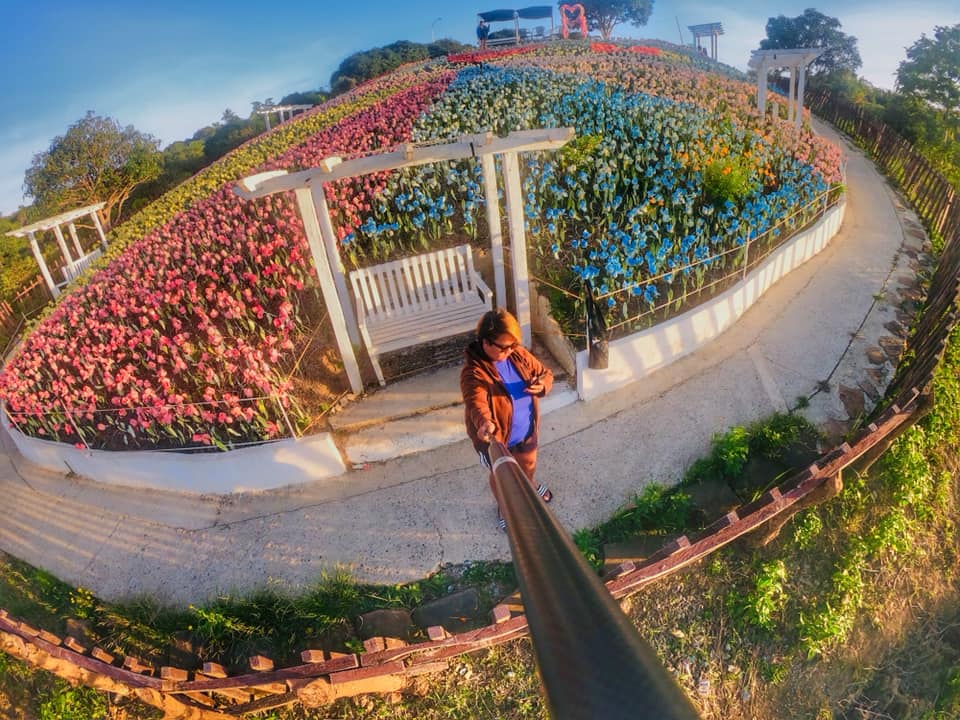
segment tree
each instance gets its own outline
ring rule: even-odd
[[[330,86],[333,94],[339,94],[351,89],[357,85],[391,71],[405,63],[424,60],[430,57],[427,46],[409,41],[403,40],[389,45],[355,53],[346,58],[330,77]]]
[[[123,127],[113,118],[96,116],[89,110],[85,117],[70,127],[65,135],[55,137],[47,151],[34,156],[31,167],[26,171],[24,189],[45,211],[54,213],[103,201],[106,205],[98,214],[104,227],[110,227],[120,215],[124,203],[137,185],[155,178],[162,172],[157,139],[138,131],[132,126]]]
[[[589,30],[599,30],[604,40],[609,39],[615,26],[622,23],[629,22],[638,27],[646,24],[652,11],[653,0],[579,0],[584,7]],[[568,3],[562,0],[557,4],[561,6]]]
[[[928,103],[944,113],[949,121],[944,139],[949,141],[960,119],[960,23],[952,27],[935,26],[933,39],[927,38],[925,34],[906,51],[907,59],[900,63],[897,72],[897,89],[905,95]]]
[[[204,140],[204,154],[207,162],[211,163],[265,130],[265,118],[257,114],[248,119],[242,119],[234,112],[228,108],[224,111],[220,122],[215,125],[215,131]]]
[[[760,44],[760,49],[827,48],[809,67],[810,77],[824,76],[844,69],[854,72],[863,64],[857,48],[857,39],[840,31],[841,24],[838,19],[825,15],[813,9],[806,9],[802,15],[794,18],[788,18],[782,15],[768,19],[766,26],[767,37]]]
[[[447,38],[441,38],[427,45],[427,48],[430,58],[434,58],[457,53],[469,52],[473,50],[473,46],[464,44],[458,41]]]
[[[301,91],[288,94],[281,99],[279,104],[284,105],[306,105],[304,104],[315,105],[320,104],[329,99],[329,92],[320,89],[311,91]]]

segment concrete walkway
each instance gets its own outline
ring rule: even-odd
[[[358,468],[332,480],[252,495],[202,497],[113,487],[39,471],[16,456],[8,437],[0,464],[0,491],[5,502],[0,524],[0,548],[109,600],[145,594],[180,606],[266,585],[293,590],[311,585],[322,571],[343,564],[362,580],[389,583],[419,579],[446,563],[510,558],[506,536],[495,529],[493,501],[483,472],[462,432],[455,368],[377,393],[369,402],[384,407],[359,420],[346,449]],[[902,208],[874,168],[858,150],[846,144],[849,194],[844,226],[826,250],[772,288],[736,326],[707,347],[640,383],[590,403],[572,402],[544,417],[538,477],[554,488],[553,510],[570,530],[599,523],[651,481],[674,483],[694,460],[706,454],[713,434],[794,406],[799,395],[812,398],[804,414],[834,433],[857,407],[858,385],[869,394],[883,387],[894,367],[881,348],[897,344],[889,336],[904,286],[912,284],[924,235],[912,214]],[[388,408],[401,395],[425,398],[424,383],[434,393],[416,416],[403,418],[410,410]],[[556,404],[573,400],[558,387]]]

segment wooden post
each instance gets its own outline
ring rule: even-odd
[[[336,286],[327,257],[323,247],[323,240],[310,188],[303,187],[295,191],[296,199],[324,299],[335,333],[336,339],[353,392],[359,394],[364,390],[358,364],[355,356],[341,305],[338,298]]]
[[[75,248],[77,252],[78,261],[84,257],[84,253],[79,241],[74,222],[70,222],[68,225],[68,229]]]
[[[108,246],[107,240],[102,226],[96,211],[92,211],[90,215],[100,238],[102,246],[105,251],[107,250]]]
[[[758,97],[757,101],[759,113],[761,120],[764,118],[766,110],[767,82],[767,75],[768,69],[765,63],[762,62],[758,70]]]
[[[806,65],[801,63],[798,67],[799,77],[798,81],[796,114],[795,127],[799,132],[802,122],[802,113],[804,101]]]
[[[339,251],[336,233],[331,220],[325,196],[323,183],[314,183],[311,192],[319,222],[319,226],[329,266],[333,277],[350,338],[352,344],[359,345],[361,341],[358,325],[346,281],[345,271]]]
[[[506,307],[506,291],[503,252],[503,244],[498,194],[498,188],[495,157],[491,154],[482,154],[481,159],[481,167],[483,176],[487,223],[491,241],[491,249],[495,280],[496,307],[501,308]]]
[[[68,266],[72,266],[73,262],[72,258],[60,227],[56,224],[53,228],[54,233],[62,254]],[[66,276],[64,279],[69,280]]]
[[[532,339],[531,331],[529,282],[526,253],[524,218],[524,206],[517,154],[513,151],[503,154],[503,170],[507,211],[509,222],[516,308],[516,316],[521,328],[523,344],[529,346]]]
[[[39,266],[41,274],[53,298],[56,299],[60,292],[55,283],[46,264],[41,252],[34,232],[30,231],[28,235],[32,252]]]
[[[790,65],[790,79],[788,97],[788,120],[794,120],[796,115],[796,100],[795,96],[796,92],[796,66]]]

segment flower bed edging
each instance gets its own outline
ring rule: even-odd
[[[772,253],[742,281],[713,299],[661,324],[609,343],[609,367],[603,371],[588,368],[588,350],[577,352],[577,390],[581,400],[588,401],[642,379],[707,344],[733,325],[771,286],[822,250],[836,234],[842,224],[846,202],[844,198],[809,229],[799,234]]]
[[[216,453],[187,453],[152,451],[110,451],[83,449],[56,442],[27,437],[10,425],[4,409],[0,414],[0,418],[23,457],[42,468],[60,473],[72,472],[92,480],[112,485],[150,488],[200,494],[221,494],[267,490],[342,475],[347,470],[329,432],[296,439],[286,439],[251,447]]]

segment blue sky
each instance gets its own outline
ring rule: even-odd
[[[426,42],[434,35],[473,43],[476,11],[548,3],[538,0],[527,2],[452,3],[447,0],[324,2],[230,0],[169,1],[156,8],[152,3],[57,0],[24,0],[6,8],[5,59],[0,81],[0,213],[8,214],[27,202],[22,195],[23,177],[33,158],[89,110],[158,137],[163,145],[191,136],[195,130],[218,120],[226,107],[246,117],[253,101],[326,86],[331,73],[349,53],[403,39]],[[840,19],[843,31],[857,37],[864,64],[859,73],[877,86],[892,88],[897,63],[905,57],[904,49],[935,26],[960,23],[960,0],[895,3],[890,0],[841,0],[819,5],[809,0],[742,0],[736,3],[654,0],[653,13],[647,27],[618,26],[616,35],[679,41],[678,20],[686,42],[691,41],[686,25],[722,21],[726,32],[719,42],[720,61],[742,68],[765,34],[765,20],[774,15],[798,16],[808,6]]]

